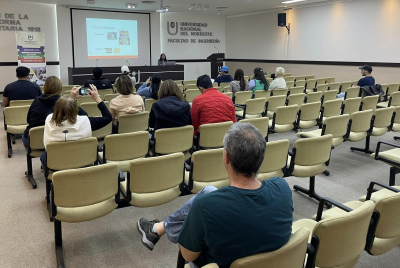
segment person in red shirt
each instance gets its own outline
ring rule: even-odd
[[[197,86],[200,90],[202,94],[194,99],[192,103],[191,112],[192,120],[192,124],[194,128],[194,135],[197,135],[200,125],[204,124],[213,123],[219,123],[223,122],[230,121],[236,122],[236,115],[234,106],[231,98],[214,88],[211,80],[208,75],[202,75],[197,80]]]

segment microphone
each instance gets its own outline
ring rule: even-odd
[[[214,45],[214,47],[217,51],[218,54],[219,52],[218,47],[217,49]]]
[[[98,64],[98,59],[96,59],[96,68]]]
[[[130,64],[127,59],[126,61],[128,64],[129,67],[130,65]]]

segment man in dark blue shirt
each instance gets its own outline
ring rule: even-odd
[[[220,86],[220,82],[221,83],[229,82],[229,83],[233,81],[233,77],[229,74],[229,68],[227,66],[223,66],[220,71],[220,73],[218,77],[216,78],[214,82],[219,84]]]
[[[361,69],[361,73],[364,78],[360,79],[357,85],[357,86],[361,87],[366,86],[371,86],[375,85],[375,80],[372,76],[371,74],[373,70],[371,66],[367,65],[363,65],[365,66],[358,68]]]
[[[93,70],[93,73],[94,79],[89,80],[85,83],[84,87],[91,87],[88,85],[92,84],[95,85],[98,90],[106,89],[110,89],[112,88],[112,84],[111,83],[108,79],[103,78],[103,76],[102,69],[97,67]]]
[[[259,253],[275,251],[287,243],[291,235],[291,229],[293,217],[292,191],[285,180],[277,177],[261,182],[257,178],[257,173],[264,159],[266,147],[265,139],[258,129],[248,123],[234,123],[224,138],[224,161],[228,176],[230,185],[217,190],[214,186],[208,186],[204,188],[177,211],[161,223],[157,220],[151,221],[142,218],[138,221],[137,228],[142,238],[142,243],[152,251],[162,235],[167,234],[168,239],[174,243],[179,243],[181,252],[186,261],[191,262],[200,267],[210,263],[216,263],[222,268],[229,267],[231,263],[237,259]]]

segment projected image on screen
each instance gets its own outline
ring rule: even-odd
[[[136,20],[118,20],[108,19],[86,18],[87,50],[88,48],[88,59],[102,59],[125,58],[138,58],[138,40],[137,36],[138,29]]]

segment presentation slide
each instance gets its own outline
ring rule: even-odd
[[[87,43],[88,55],[88,59],[98,59],[133,58],[138,58],[138,25],[136,20],[120,20],[108,19],[86,18]]]

